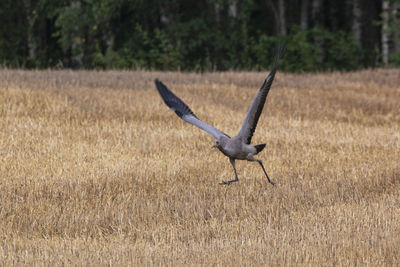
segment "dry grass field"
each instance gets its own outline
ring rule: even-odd
[[[266,143],[266,149],[258,155],[277,186],[270,186],[257,163],[237,161],[239,182],[228,186],[218,185],[222,180],[233,178],[233,171],[228,159],[219,152],[210,148],[214,140],[210,135],[181,120],[164,105],[154,86],[154,78],[161,79],[192,108],[198,117],[232,136],[238,132],[245,114],[256,92],[268,73],[234,72],[198,74],[194,73],[62,71],[18,71],[1,69],[0,78],[0,265],[22,264],[49,265],[239,265],[293,265],[297,264],[324,265],[400,265],[400,70],[369,70],[351,73],[309,74],[295,75],[278,72],[253,139],[253,144]]]

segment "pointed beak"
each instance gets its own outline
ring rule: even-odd
[[[217,148],[216,144],[215,144],[211,146],[211,149]]]

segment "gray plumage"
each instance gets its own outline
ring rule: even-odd
[[[162,82],[157,79],[155,81],[156,87],[162,98],[168,107],[172,109],[181,119],[198,127],[209,133],[216,139],[214,147],[216,147],[225,155],[229,158],[234,170],[235,180],[223,181],[222,184],[230,184],[238,181],[238,177],[235,165],[235,160],[257,161],[262,168],[268,180],[272,184],[274,184],[269,177],[263,165],[261,160],[253,158],[254,156],[263,150],[266,144],[255,145],[255,146],[250,145],[252,137],[256,128],[258,121],[263,109],[268,93],[270,89],[276,73],[279,59],[282,53],[283,49],[279,47],[275,52],[275,59],[272,69],[254,99],[246,115],[243,123],[238,135],[232,138],[215,128],[199,119],[186,104],[167,88]]]
[[[265,102],[275,76],[278,65],[279,58],[282,52],[282,48],[277,48],[273,67],[254,99],[247,113],[245,118],[241,129],[238,135],[244,138],[246,144],[250,144],[260,116],[262,112]]]
[[[188,106],[174,94],[160,81],[157,78],[155,81],[156,87],[162,98],[168,107],[170,107],[179,117],[185,121],[194,125],[202,129],[211,134],[214,138],[219,139],[223,136],[228,136],[217,129],[209,125],[198,119],[196,115],[192,112]]]

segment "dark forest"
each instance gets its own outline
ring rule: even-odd
[[[41,69],[45,68],[64,69],[134,69],[196,71],[263,70],[271,65],[275,46],[279,43],[285,45],[285,57],[280,67],[283,71],[294,72],[349,70],[400,65],[400,0],[339,0],[335,1],[321,0],[167,0],[82,0],[78,1],[54,0],[2,0],[0,6],[0,66],[11,68]]]

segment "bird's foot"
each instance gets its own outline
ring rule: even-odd
[[[219,184],[222,185],[229,185],[234,182],[237,182],[239,180],[232,180],[228,181],[223,181]]]
[[[275,186],[275,182],[271,181],[273,180],[268,179],[268,182],[272,184],[274,186]]]

